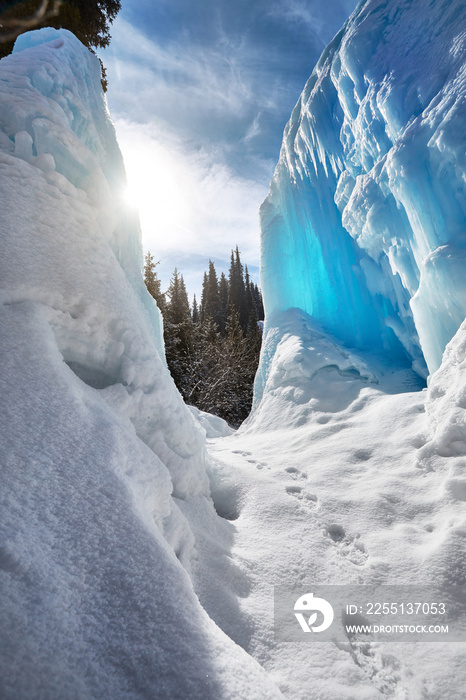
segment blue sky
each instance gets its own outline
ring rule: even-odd
[[[108,103],[126,163],[129,185],[128,198],[140,211],[144,248],[161,261],[158,271],[165,289],[175,265],[183,273],[190,293],[199,292],[209,257],[215,261],[218,271],[228,270],[230,250],[238,243],[244,261],[258,282],[259,250],[258,208],[265,197],[279,154],[283,129],[319,55],[357,4],[357,0],[180,0],[123,0],[121,11],[112,28],[112,43],[101,55],[109,75]]]

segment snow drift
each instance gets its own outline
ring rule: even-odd
[[[278,693],[257,664],[223,634],[201,608],[188,575],[196,555],[193,531],[179,507],[193,500],[199,512],[215,518],[205,466],[205,433],[177,393],[164,361],[160,314],[143,285],[141,245],[137,217],[121,203],[125,180],[122,160],[101,91],[99,61],[68,32],[45,29],[20,36],[13,54],[0,62],[0,190],[2,194],[1,319],[1,445],[2,483],[0,516],[1,646],[1,696],[7,698],[252,697],[275,697]]]
[[[384,354],[400,366],[407,355],[421,376],[438,369],[444,350],[466,315],[465,258],[466,205],[465,162],[466,120],[466,19],[463,3],[444,0],[428,3],[423,0],[370,0],[362,2],[322,55],[299,100],[285,130],[282,148],[269,195],[262,207],[262,287],[267,316],[294,307],[301,308],[347,346]]]

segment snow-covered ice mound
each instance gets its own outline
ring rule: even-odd
[[[200,606],[187,573],[196,557],[193,532],[178,505],[195,500],[199,512],[215,519],[205,466],[205,433],[177,393],[164,361],[160,315],[142,281],[142,254],[137,217],[122,204],[125,179],[121,157],[101,92],[99,62],[68,31],[45,29],[20,36],[13,54],[0,61],[0,188],[2,200],[0,277],[1,369],[2,418],[0,423],[2,479],[0,516],[1,646],[0,693],[3,698],[222,698],[277,697],[277,692],[258,665],[220,631]]]
[[[226,421],[216,415],[210,414],[200,410],[194,406],[189,406],[190,410],[205,430],[207,439],[208,438],[224,437],[230,435],[235,431],[230,427]]]
[[[338,342],[325,333],[316,321],[300,309],[291,309],[286,312],[276,312],[267,319],[267,330],[262,347],[260,367],[257,374],[254,396],[254,409],[260,404],[261,428],[272,430],[284,425],[295,426],[297,421],[301,421],[319,411],[340,410],[343,404],[349,404],[359,390],[359,385],[352,380],[356,378],[365,384],[378,382],[374,373],[360,356],[343,348]],[[258,411],[253,410],[254,422],[258,423]],[[269,401],[273,403],[273,410],[268,410]]]
[[[262,287],[266,313],[300,307],[348,346],[385,352],[394,364],[400,364],[405,351],[419,373],[438,369],[444,349],[466,316],[466,151],[466,14],[463,1],[455,0],[368,0],[359,4],[349,21],[323,53],[296,106],[285,131],[281,153],[268,197],[262,207]]]

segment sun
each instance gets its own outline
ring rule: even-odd
[[[125,202],[129,207],[133,208],[140,209],[141,205],[141,192],[139,188],[134,183],[130,184],[128,183],[123,192],[123,198]]]
[[[127,185],[123,194],[124,200],[127,205],[138,210],[143,237],[154,238],[172,242],[188,229],[190,216],[188,189],[182,166],[174,155],[168,149],[152,141],[133,142],[131,148],[123,150],[127,180]]]

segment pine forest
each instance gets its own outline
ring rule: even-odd
[[[262,323],[264,316],[261,292],[258,287],[250,278],[247,267],[243,267],[237,246],[231,253],[231,260],[228,277],[222,272],[218,278],[214,263],[209,259],[208,271],[204,273],[201,301],[197,300],[195,294],[191,306],[183,276],[175,267],[167,292],[163,293],[156,271],[157,263],[149,250],[145,257],[144,277],[147,289],[155,300],[162,314],[164,323],[164,337],[167,364],[177,387],[186,402],[201,410],[218,415],[236,429],[245,419],[251,410],[254,378],[258,366],[262,336]]]

